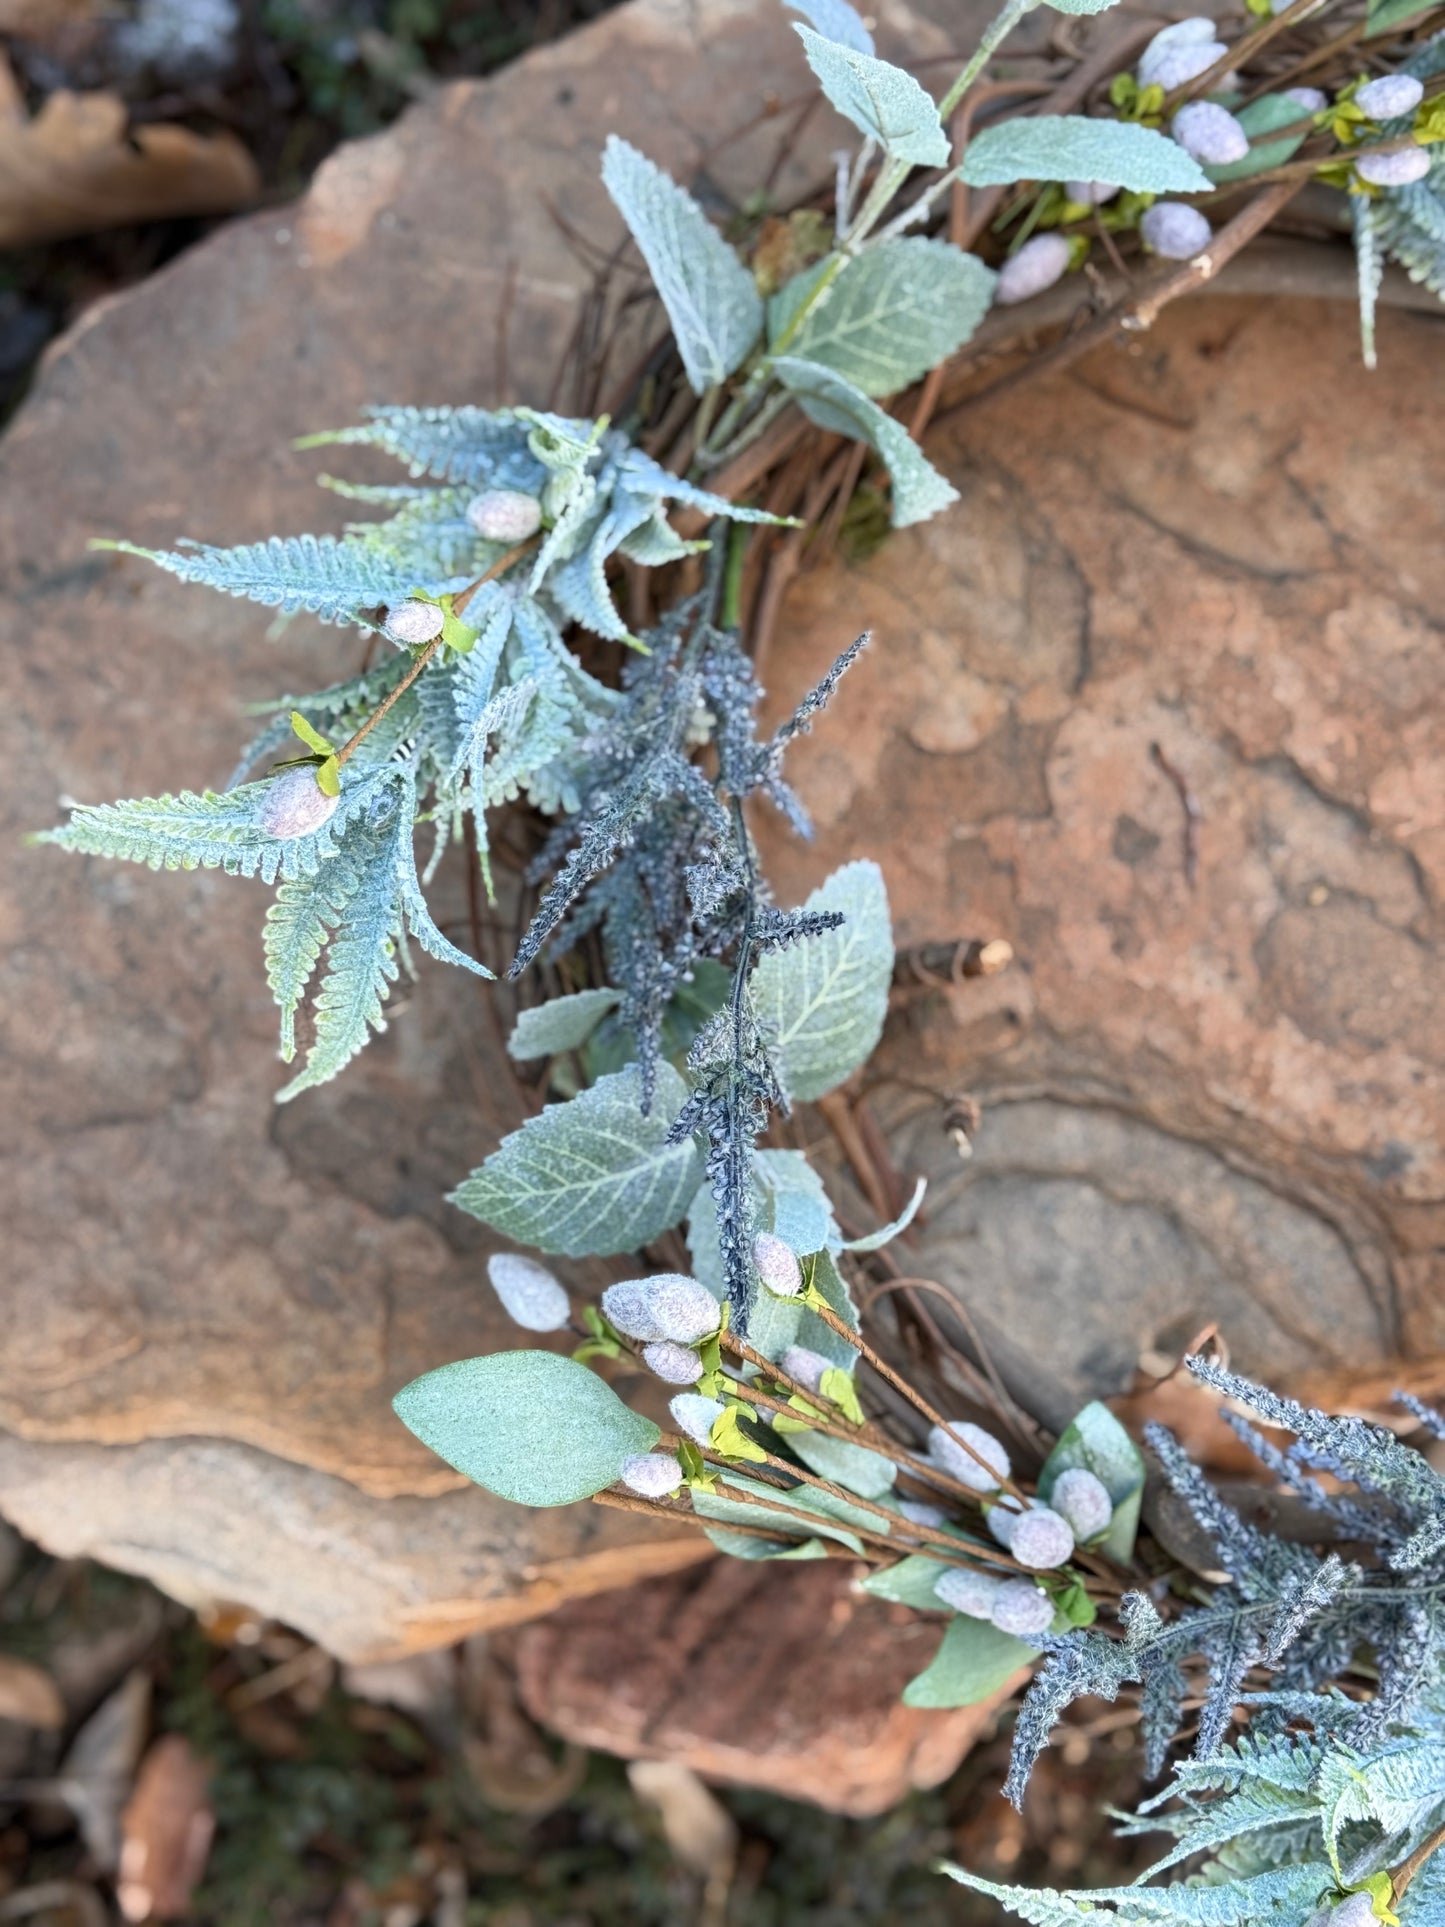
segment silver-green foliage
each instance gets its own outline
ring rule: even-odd
[[[1182,147],[1161,133],[1133,123],[1085,117],[1040,115],[1007,120],[984,129],[970,142],[961,169],[962,178],[973,186],[1007,185],[1020,181],[1101,180],[1138,192],[1159,193],[1206,192],[1210,179]]]

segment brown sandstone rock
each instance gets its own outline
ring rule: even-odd
[[[579,1602],[520,1631],[513,1647],[523,1703],[534,1718],[570,1739],[632,1758],[678,1758],[707,1778],[759,1786],[859,1817],[884,1811],[914,1789],[936,1785],[990,1726],[1007,1690],[985,1704],[946,1713],[919,1712],[898,1703],[903,1686],[934,1657],[941,1623],[857,1593],[847,1564],[768,1565],[725,1559],[712,1566],[636,1587],[621,1614],[610,1600]]]

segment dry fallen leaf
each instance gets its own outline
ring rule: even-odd
[[[128,130],[126,105],[113,93],[58,91],[47,98],[33,118],[28,118],[12,71],[0,56],[0,247],[19,247],[141,221],[181,215],[228,213],[255,199],[261,187],[256,167],[245,147],[230,133],[201,136],[178,126],[157,125]]]
[[[60,1728],[65,1722],[65,1707],[60,1693],[50,1675],[36,1666],[7,1654],[0,1654],[0,1717],[33,1727],[52,1729]]]
[[[127,1799],[143,1745],[150,1704],[150,1681],[145,1672],[137,1668],[96,1710],[78,1732],[50,1788],[73,1812],[87,1846],[102,1871],[112,1872],[118,1863],[121,1844],[121,1811]]]
[[[193,1892],[203,1876],[215,1828],[215,1817],[208,1798],[210,1771],[183,1736],[172,1734],[159,1739],[146,1754],[124,1816],[117,1896],[124,1919],[132,1922],[177,1920],[188,1913]]]

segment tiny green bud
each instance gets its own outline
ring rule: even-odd
[[[313,833],[329,820],[338,807],[339,796],[326,794],[319,786],[315,767],[305,763],[284,771],[270,782],[261,804],[259,823],[264,833],[278,840],[292,840]]]
[[[514,1322],[525,1329],[538,1332],[561,1330],[570,1322],[570,1303],[565,1289],[551,1272],[534,1260],[518,1254],[495,1253],[488,1260],[488,1277],[503,1307]]]

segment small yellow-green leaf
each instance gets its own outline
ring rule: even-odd
[[[291,723],[294,734],[313,751],[323,756],[329,756],[333,749],[332,743],[314,727],[300,711],[294,709],[291,713]]]
[[[840,1367],[831,1367],[821,1374],[819,1389],[822,1395],[832,1401],[852,1423],[861,1426],[865,1420],[852,1375]]]
[[[710,1432],[710,1442],[714,1450],[724,1457],[765,1463],[769,1455],[742,1430],[739,1419],[739,1408],[734,1405],[727,1408],[715,1421]]]
[[[333,797],[340,796],[340,782],[339,765],[336,755],[332,754],[326,757],[324,761],[318,766],[316,774],[318,785],[324,794]]]

